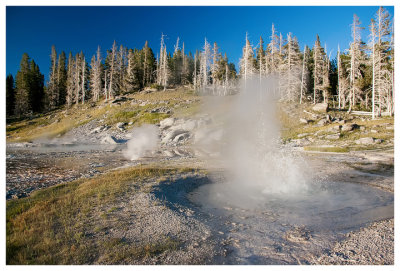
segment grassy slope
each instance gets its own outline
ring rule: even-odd
[[[349,121],[348,123],[354,123],[365,127],[368,132],[365,134],[358,130],[350,132],[340,132],[340,139],[332,140],[330,141],[332,145],[340,145],[335,147],[306,146],[304,150],[330,152],[347,152],[351,150],[365,150],[382,148],[382,145],[357,145],[353,142],[359,138],[370,137],[381,139],[387,141],[394,138],[394,130],[387,130],[385,126],[394,125],[394,117],[385,117],[374,120],[370,119],[363,121],[359,118],[356,117],[353,121]],[[280,109],[279,115],[282,126],[282,137],[285,142],[291,139],[297,139],[298,135],[308,133],[310,137],[316,138],[315,133],[318,132],[318,136],[323,136],[334,133],[334,132],[328,130],[340,124],[334,123],[318,127],[314,126],[318,120],[305,125],[299,122],[299,118],[302,117],[309,120],[311,116],[303,111],[312,112],[312,105],[305,104],[307,105],[296,105],[295,112],[296,117],[291,117]],[[345,119],[349,118],[347,112],[330,111],[327,113],[332,117]],[[369,131],[372,129],[377,131],[374,133]],[[339,146],[347,144],[349,146]],[[279,106],[286,106],[283,104]],[[373,127],[377,125],[379,127]]]
[[[7,202],[6,226],[6,260],[7,264],[91,264],[100,258],[107,263],[120,263],[127,259],[140,259],[157,255],[167,250],[173,250],[178,248],[180,242],[167,237],[161,242],[139,244],[127,244],[121,239],[111,239],[106,237],[106,229],[99,226],[102,219],[108,225],[113,224],[112,213],[117,209],[112,206],[129,196],[143,189],[143,183],[149,180],[163,180],[175,174],[194,170],[186,168],[180,169],[145,167],[136,167],[107,173],[100,176],[88,179],[83,179],[37,191],[29,197]],[[120,227],[124,227],[124,221],[118,221]]]
[[[27,119],[9,124],[6,128],[7,142],[19,142],[32,141],[41,138],[51,138],[62,135],[74,128],[89,122],[95,119],[105,119],[105,124],[112,125],[118,122],[133,122],[133,125],[138,126],[144,123],[149,123],[154,124],[165,118],[170,116],[170,114],[156,113],[150,113],[149,110],[160,107],[167,107],[172,110],[175,116],[187,116],[197,111],[199,107],[200,98],[192,93],[194,92],[186,89],[178,89],[145,94],[143,93],[138,93],[127,96],[137,100],[146,100],[151,102],[155,102],[158,104],[148,104],[144,106],[132,105],[130,101],[125,102],[120,105],[110,104],[106,104],[102,101],[98,102],[97,106],[93,107],[89,104],[81,105],[75,105],[71,108],[66,110],[60,109],[51,112],[31,120]],[[193,103],[187,104],[187,100],[193,101]]]

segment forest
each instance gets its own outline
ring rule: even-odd
[[[274,77],[277,81],[281,100],[285,102],[310,103],[327,103],[333,107],[346,110],[358,110],[370,112],[373,119],[377,116],[394,114],[394,26],[390,15],[384,8],[380,7],[366,30],[370,32],[367,42],[361,39],[362,27],[358,17],[354,14],[349,34],[352,40],[347,49],[339,48],[336,56],[330,55],[317,34],[313,46],[306,46],[301,50],[297,39],[291,32],[284,35],[272,24],[269,42],[265,45],[261,36],[257,44],[253,45],[246,35],[238,72],[233,63],[229,61],[226,53],[222,53],[216,42],[211,44],[205,38],[203,48],[193,53],[185,51],[185,44],[178,38],[173,50],[168,51],[162,33],[159,50],[152,50],[147,41],[141,49],[125,47],[114,42],[103,58],[100,47],[90,59],[81,52],[74,54],[70,51],[67,58],[65,51],[58,53],[54,45],[51,49],[49,79],[44,83],[44,76],[35,62],[26,52],[22,57],[19,70],[14,78],[11,74],[6,77],[6,112],[8,117],[22,117],[53,110],[63,106],[70,108],[77,104],[112,99],[117,96],[150,89],[167,91],[180,86],[190,86],[200,95],[232,95],[237,91],[239,82],[257,78]]]

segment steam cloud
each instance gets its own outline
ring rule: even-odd
[[[143,125],[143,126],[136,128],[132,133],[131,139],[128,141],[126,150],[124,150],[123,154],[126,159],[132,160],[136,160],[142,157],[148,153],[156,149],[158,145],[158,128],[154,125]]]
[[[274,78],[266,78],[261,81],[257,80],[247,81],[242,87],[238,94],[227,97],[217,97],[208,102],[205,109],[214,120],[213,127],[205,127],[196,133],[197,147],[217,158],[224,169],[226,179],[230,182],[229,187],[238,191],[260,191],[265,194],[274,193],[289,193],[301,190],[306,187],[305,169],[306,165],[290,150],[284,147],[280,142],[280,124],[277,116],[276,103],[279,96]],[[210,139],[205,140],[204,134],[218,134],[218,137],[214,136]]]

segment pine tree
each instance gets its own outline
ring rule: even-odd
[[[58,58],[57,73],[57,83],[58,87],[59,99],[57,103],[58,105],[62,105],[65,104],[66,100],[65,101],[67,90],[67,77],[66,60],[66,56],[64,51],[62,51]]]
[[[247,80],[251,79],[254,75],[256,72],[254,65],[254,54],[253,49],[248,39],[247,33],[246,32],[245,45],[242,50],[242,57],[240,60],[240,74],[242,79],[244,79],[244,84],[246,85]]]
[[[260,80],[261,80],[262,77],[266,75],[266,55],[264,49],[264,42],[261,36],[260,35],[259,49],[258,47],[257,54],[257,64],[259,76]]]
[[[16,75],[16,83],[15,106],[15,113],[20,116],[26,114],[31,110],[32,110],[30,100],[30,64],[30,60],[29,55],[25,53],[22,57],[20,64],[20,68]]]
[[[124,92],[131,93],[134,91],[135,78],[134,67],[134,58],[133,51],[131,48],[128,52],[128,63],[126,71],[126,73],[124,81]]]
[[[278,36],[277,36],[274,24],[272,24],[270,40],[270,42],[267,47],[266,60],[266,69],[267,73],[274,73],[278,71],[279,62],[278,49]]]
[[[116,81],[115,83],[116,87],[115,94],[119,94],[122,88],[123,83],[125,74],[125,70],[127,65],[127,59],[126,57],[127,53],[127,49],[122,45],[120,45],[120,48],[117,54],[117,66],[116,75],[115,77]]]
[[[197,90],[199,87],[200,82],[199,78],[199,74],[198,72],[200,65],[200,59],[199,61],[200,56],[199,52],[197,49],[195,55],[194,60],[193,78],[194,79],[192,79],[194,87]]]
[[[301,56],[298,43],[296,37],[292,37],[291,32],[287,36],[286,52],[283,58],[282,72],[281,73],[285,75],[286,80],[280,80],[285,88],[285,100],[293,101],[298,99],[298,97],[302,95],[300,94],[301,84]]]
[[[12,75],[10,73],[6,78],[6,114],[7,116],[11,116],[14,115],[15,99],[15,92],[14,79]]]
[[[115,94],[116,90],[116,85],[117,69],[117,62],[116,58],[117,52],[117,48],[116,41],[114,41],[111,51],[109,51],[109,55],[108,60],[110,61],[108,64],[109,68],[108,73],[109,82],[108,83],[108,91],[106,96],[106,100],[113,98]]]
[[[35,62],[32,58],[32,60],[30,64],[30,77],[29,75],[30,92],[29,99],[31,106],[32,111],[36,113],[42,111],[43,109],[43,99],[45,94],[44,91],[44,76],[40,71],[39,67]]]
[[[211,73],[212,82],[213,92],[215,94],[216,89],[219,79],[218,74],[220,67],[221,55],[218,50],[219,49],[216,42],[214,42],[212,53],[212,61],[210,69]]]
[[[76,54],[75,59],[75,65],[74,72],[75,70],[74,79],[74,95],[75,101],[74,99],[75,104],[78,104],[80,99],[81,83],[81,68],[82,70],[81,62],[82,62],[80,54]]]
[[[307,80],[309,72],[309,71],[307,68],[308,58],[309,60],[308,48],[306,45],[304,48],[303,55],[302,68],[301,79],[300,98],[300,104],[301,104],[303,100],[305,95],[305,91],[307,90],[307,86],[308,80]]]
[[[101,91],[102,89],[102,74],[101,55],[100,47],[99,45],[95,56],[94,54],[91,60],[90,81],[90,86],[92,94],[92,99],[95,103],[99,100]]]
[[[384,109],[390,114],[392,114],[393,102],[393,82],[390,62],[390,58],[391,32],[391,23],[390,14],[382,7],[380,7],[375,16],[375,20],[372,21],[371,26],[371,38],[373,46],[372,50],[373,68],[373,78],[372,82],[373,88],[373,118],[375,115],[380,116]]]
[[[168,60],[166,48],[164,41],[164,36],[162,33],[161,37],[160,48],[160,53],[159,58],[157,64],[157,84],[163,86],[165,92],[169,79],[170,73],[168,65]]]
[[[189,60],[190,58],[186,55],[185,54],[185,44],[183,41],[182,46],[182,79],[181,84],[185,85],[189,83],[190,83],[190,67]]]
[[[88,74],[87,69],[88,69],[86,60],[84,54],[83,56],[83,52],[82,51],[80,55],[81,63],[81,101],[83,105],[85,102],[86,97],[87,93],[87,77]]]
[[[343,76],[342,75],[342,69],[341,65],[342,65],[340,54],[340,47],[338,44],[337,59],[337,66],[338,80],[337,84],[338,84],[337,88],[338,100],[338,108],[341,109],[342,107],[342,97],[343,93],[342,88],[342,80]]]
[[[66,87],[67,91],[66,96],[66,103],[69,108],[72,104],[74,99],[74,92],[75,72],[75,61],[73,57],[71,52],[70,51],[68,59],[67,78]]]
[[[323,48],[321,46],[320,40],[318,34],[314,46],[314,73],[313,71],[314,79],[314,83],[313,100],[314,104],[316,103],[317,99],[317,95],[321,92],[323,93],[324,103],[326,100],[326,91],[327,91],[324,87],[324,75],[326,71],[326,55]]]
[[[144,47],[142,48],[143,60],[143,85],[144,87],[148,86],[153,82],[154,78],[154,72],[156,69],[156,60],[153,53],[152,49],[148,46],[148,42],[146,40]]]
[[[362,45],[361,38],[361,30],[364,28],[360,27],[360,23],[361,24],[357,15],[355,13],[353,17],[352,30],[352,37],[353,41],[350,45],[350,54],[351,58],[350,73],[351,97],[351,105],[355,107],[356,101],[356,95],[360,95],[361,90],[358,86],[357,82],[362,76],[360,66],[361,66],[362,58],[361,43]]]
[[[200,63],[199,84],[199,85],[202,89],[202,91],[205,95],[206,91],[206,87],[207,88],[210,81],[210,77],[209,74],[210,68],[211,48],[206,38],[205,39],[204,45],[203,47],[203,51],[201,52]]]
[[[51,63],[50,68],[49,81],[47,85],[47,94],[46,92],[47,99],[46,99],[48,104],[47,105],[50,110],[55,108],[58,104],[59,100],[59,89],[57,77],[57,73],[58,69],[57,64],[57,54],[54,44],[51,49],[51,57],[50,55]]]

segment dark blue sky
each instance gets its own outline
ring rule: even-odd
[[[6,11],[6,73],[16,74],[22,54],[26,52],[38,65],[47,78],[49,70],[51,45],[55,45],[58,52],[65,51],[68,56],[70,50],[74,54],[82,50],[89,60],[100,44],[104,57],[105,50],[110,48],[114,40],[129,48],[141,48],[147,39],[155,54],[158,52],[161,32],[167,35],[167,50],[172,51],[178,35],[185,43],[186,51],[194,51],[202,47],[205,37],[211,42],[217,42],[222,52],[226,52],[229,60],[237,65],[241,54],[246,32],[254,46],[258,45],[259,35],[263,37],[265,44],[269,42],[269,37],[271,33],[271,24],[274,23],[277,30],[285,36],[287,32],[292,32],[298,39],[302,50],[305,45],[312,46],[315,40],[315,35],[319,34],[322,44],[327,44],[328,49],[334,57],[338,43],[342,49],[347,48],[351,38],[350,26],[354,13],[358,15],[365,29],[362,37],[366,42],[368,33],[368,25],[378,8],[377,6],[333,7],[225,7],[79,7],[19,7],[7,6]],[[385,7],[393,17],[394,7]]]

